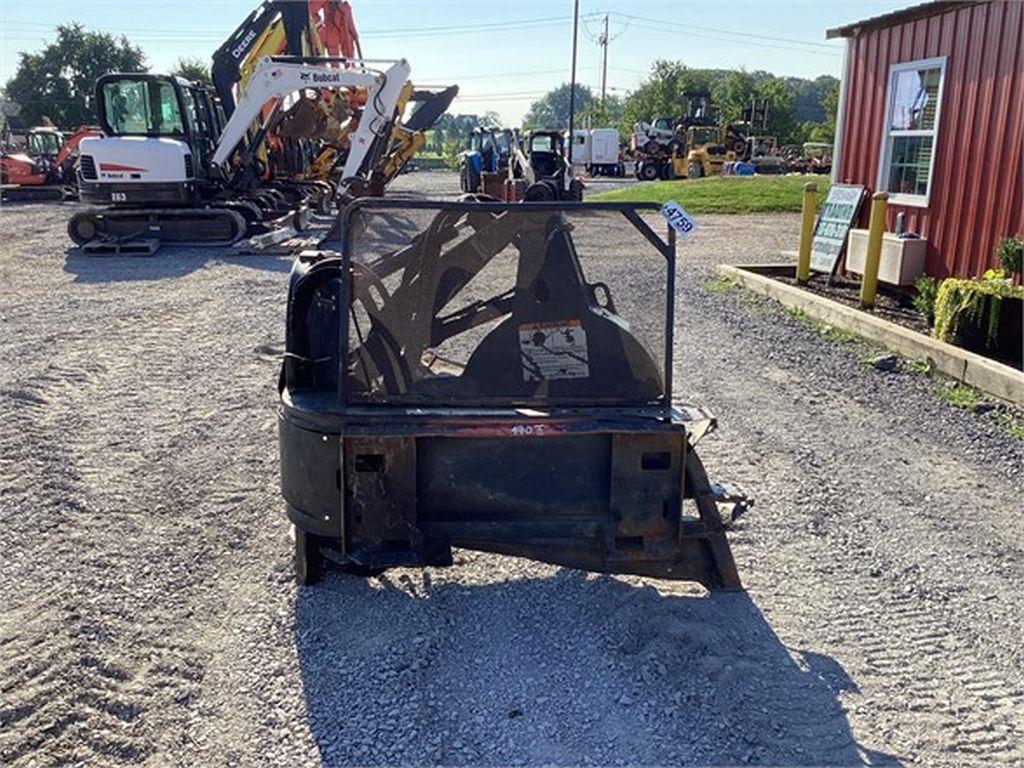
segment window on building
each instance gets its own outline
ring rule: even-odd
[[[879,172],[878,189],[888,191],[892,202],[912,205],[927,206],[929,197],[945,68],[945,57],[897,64],[891,67],[888,85],[886,119]]]

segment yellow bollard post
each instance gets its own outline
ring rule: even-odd
[[[861,307],[868,309],[873,308],[877,291],[878,274],[885,222],[888,194],[884,192],[877,192],[873,195],[870,214],[868,239],[864,270],[861,286]]]
[[[817,187],[815,183],[809,182],[804,185],[803,194],[801,229],[796,276],[798,283],[806,283],[810,277],[810,259],[816,208],[816,199]]]

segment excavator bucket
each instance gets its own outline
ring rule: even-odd
[[[453,85],[443,89],[435,90],[418,89],[413,92],[411,101],[417,105],[415,109],[407,120],[403,121],[403,127],[410,132],[420,132],[428,130],[436,123],[447,110],[460,91],[458,86]]]
[[[290,279],[285,360],[280,382],[280,441],[283,496],[296,531],[296,562],[300,580],[314,582],[329,561],[350,572],[366,574],[397,566],[451,565],[453,546],[523,557],[580,569],[697,581],[712,590],[741,587],[725,529],[750,503],[740,488],[710,483],[694,446],[716,424],[713,416],[697,407],[676,405],[672,395],[675,277],[675,239],[650,205],[561,203],[523,204],[359,200],[342,212],[340,251],[309,253],[298,260]]]

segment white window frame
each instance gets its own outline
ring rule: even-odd
[[[931,194],[934,168],[939,146],[938,142],[944,91],[947,56],[937,57],[893,64],[889,69],[886,96],[885,121],[883,126],[876,189],[880,191],[887,191],[890,179],[891,150],[893,134],[898,137],[932,136],[932,153],[929,165],[926,195],[920,195],[901,193],[889,193],[889,203],[914,207],[928,207]],[[893,100],[893,88],[895,75],[903,71],[938,68],[940,75],[934,126],[932,130],[909,130],[891,131]]]

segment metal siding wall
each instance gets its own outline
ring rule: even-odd
[[[946,55],[947,61],[929,208],[890,205],[889,228],[894,226],[896,213],[904,211],[906,226],[929,239],[927,270],[931,275],[977,275],[996,263],[991,252],[1001,236],[1024,232],[1024,3],[997,0],[862,34],[851,40],[851,79],[847,90],[846,120],[839,177],[842,182],[863,184],[873,192],[877,180],[890,64]]]

